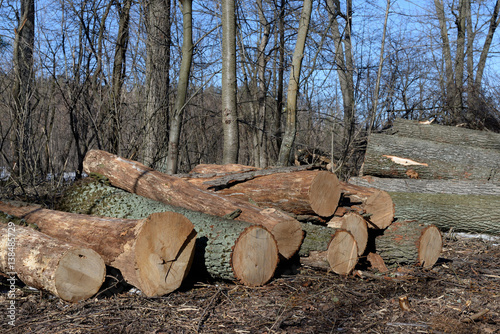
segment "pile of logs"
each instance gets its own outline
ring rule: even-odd
[[[500,158],[500,134],[457,127],[437,125],[424,122],[396,119],[389,130],[381,134],[372,134],[369,138],[361,177],[351,178],[350,183],[366,187],[374,187],[387,191],[395,204],[397,218],[415,219],[421,222],[436,225],[439,229],[465,232],[486,233],[496,235],[500,234]]]
[[[84,170],[90,177],[77,182],[65,193],[56,210],[49,210],[33,205],[16,205],[0,202],[0,220],[7,223],[14,216],[28,224],[35,224],[38,230],[23,235],[29,228],[20,226],[14,253],[27,257],[35,238],[41,239],[39,256],[52,259],[50,270],[40,267],[16,268],[19,277],[36,287],[47,290],[69,301],[77,301],[91,296],[97,291],[104,278],[104,264],[119,269],[125,281],[141,290],[147,296],[161,296],[177,289],[190,270],[194,274],[235,281],[248,286],[261,286],[273,277],[279,261],[289,259],[298,254],[303,264],[326,269],[338,274],[349,274],[360,259],[367,259],[381,270],[387,265],[404,263],[430,267],[436,262],[441,250],[441,234],[435,226],[423,225],[413,221],[394,221],[394,204],[389,194],[382,190],[339,181],[333,173],[307,166],[262,169],[239,165],[200,165],[186,175],[167,175],[136,162],[97,149],[88,152],[84,161]],[[8,270],[4,254],[0,254],[0,271]],[[58,246],[41,248],[46,243]],[[62,261],[61,256],[67,256],[70,261]]]

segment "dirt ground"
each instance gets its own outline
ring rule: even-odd
[[[109,294],[109,289],[84,302],[73,304],[64,302],[47,294],[21,287],[17,290],[16,305],[16,318],[13,326],[7,322],[7,281],[3,277],[0,298],[3,316],[0,328],[1,333],[176,333],[462,333],[500,333],[500,241],[488,241],[445,235],[443,253],[437,264],[430,271],[411,266],[395,268],[385,275],[380,275],[363,268],[346,277],[306,267],[296,268],[298,263],[281,263],[280,273],[267,285],[257,288],[250,288],[229,282],[207,282],[191,277],[180,290],[160,298],[145,298],[137,293],[125,292]],[[409,304],[403,303],[406,296]],[[289,270],[295,266],[295,273]]]

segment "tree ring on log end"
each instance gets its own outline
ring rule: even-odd
[[[357,250],[357,244],[352,234],[346,230],[339,229],[335,233],[328,247],[327,254],[327,259],[331,270],[336,273],[342,275],[347,275],[353,270],[358,261]]]
[[[394,219],[395,211],[395,207],[391,197],[387,192],[375,189],[375,193],[368,197],[365,204],[365,209],[366,213],[370,215],[369,220],[379,229],[384,229],[391,225]],[[373,228],[375,227],[372,224],[368,224],[368,227]]]
[[[98,253],[91,249],[85,248],[72,248],[63,254],[59,261],[54,277],[54,283],[58,296],[62,299],[69,302],[77,302],[89,298],[98,292],[105,279],[106,269],[104,261]]]
[[[276,241],[271,233],[262,227],[254,225],[247,228],[241,233],[234,246],[231,256],[231,263],[235,277],[243,284],[249,286],[260,286],[268,282],[273,276],[279,260],[278,249]]]
[[[437,261],[442,250],[442,237],[440,232],[438,228],[434,225],[430,225],[423,230],[421,236],[419,240],[419,247],[418,262],[422,267],[427,268],[431,268]]]
[[[135,258],[140,286],[137,287],[148,296],[160,296],[171,292],[179,288],[181,284],[188,272],[192,263],[196,238],[196,232],[192,223],[182,214],[171,212],[160,212],[151,214],[144,222],[141,227],[135,246]]]
[[[341,186],[337,176],[333,173],[325,171],[322,171],[315,176],[309,189],[309,198],[311,206],[314,212],[320,216],[327,217],[331,216],[334,214],[339,202],[341,195]]]

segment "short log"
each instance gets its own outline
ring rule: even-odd
[[[432,225],[420,224],[416,221],[405,220],[407,221],[399,221],[395,222],[384,231],[384,234],[376,238],[376,246],[377,252],[382,258],[387,266],[406,264],[415,264],[427,268],[432,267],[437,261],[442,250],[442,237],[438,228]]]
[[[247,202],[235,198],[231,198],[203,190],[180,178],[162,173],[147,167],[137,162],[119,157],[103,151],[91,150],[87,154],[84,160],[84,171],[90,175],[94,173],[107,177],[111,184],[122,189],[174,206],[179,206],[187,209],[217,216],[224,216],[241,209],[240,215],[235,219],[263,226],[271,232],[276,240],[280,254],[287,259],[293,256],[299,250],[303,235],[299,222],[279,210],[273,209],[261,209]]]
[[[36,224],[41,232],[58,239],[78,246],[90,248],[102,256],[106,264],[119,269],[127,282],[141,290],[148,297],[159,296],[169,293],[179,288],[191,265],[194,249],[196,233],[192,223],[185,217],[180,214],[172,212],[151,213],[147,218],[135,220],[98,217],[64,212],[29,206],[18,207],[0,202],[0,211],[24,219],[29,223]]]
[[[77,302],[89,298],[97,293],[104,281],[106,272],[105,264],[101,256],[91,249],[75,246],[59,240],[52,238],[29,227],[20,226],[10,222],[8,216],[2,215],[0,220],[7,222],[0,225],[0,270],[11,278],[17,275],[19,279],[29,286],[39,289],[45,290],[62,299],[69,302]]]
[[[274,274],[279,259],[277,245],[271,233],[262,227],[245,222],[231,220],[161,203],[144,197],[129,193],[117,188],[97,182],[91,178],[86,178],[76,183],[65,192],[59,206],[61,210],[120,218],[132,218],[139,219],[155,212],[169,211],[181,214],[189,219],[193,224],[197,232],[196,247],[193,265],[191,271],[200,275],[208,274],[210,278],[232,280],[248,286],[261,286],[270,280]]]

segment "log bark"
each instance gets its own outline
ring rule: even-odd
[[[12,279],[17,275],[20,280],[32,287],[48,291],[66,301],[71,302],[77,302],[91,297],[96,294],[104,281],[106,271],[105,264],[101,256],[91,249],[75,246],[50,237],[31,228],[16,225],[5,215],[1,215],[0,220],[7,224],[0,224],[0,270]]]
[[[342,195],[343,197],[340,204],[335,213],[336,216],[342,216],[349,212],[356,212],[366,219],[369,228],[384,229],[390,225],[394,219],[395,210],[393,202],[390,195],[386,192],[378,189],[359,186],[344,182],[341,182]]]
[[[436,262],[442,250],[442,239],[440,231],[434,225],[421,224],[416,221],[405,220],[407,221],[398,221],[389,226],[382,236],[376,237],[376,246],[377,252],[382,258],[387,266],[406,264],[416,264],[425,268],[431,268]]]
[[[164,295],[178,289],[188,272],[193,259],[196,232],[192,223],[185,217],[178,213],[168,212],[153,213],[143,219],[135,220],[98,217],[64,212],[29,206],[18,207],[0,202],[0,211],[23,219],[30,223],[37,225],[41,232],[58,239],[83,247],[89,247],[101,255],[105,263],[120,270],[125,280],[142,291],[148,297]]]
[[[349,274],[354,268],[358,261],[358,249],[356,241],[353,235],[348,231],[341,229],[337,229],[310,224],[303,224],[303,228],[306,232],[304,241],[299,252],[301,259],[301,263],[311,267],[327,269],[341,275]]]
[[[416,138],[426,140],[463,146],[468,146],[478,148],[500,150],[500,134],[492,132],[474,130],[458,127],[446,126],[434,124],[422,124],[417,121],[398,118],[394,120],[393,127],[388,130],[387,133],[402,137]]]
[[[441,179],[474,180],[487,181],[500,184],[500,151],[445,143],[439,143],[434,141],[380,134],[371,134],[369,138],[361,175],[370,175],[383,177],[400,178]]]
[[[364,176],[362,177],[353,177],[349,179],[349,183],[360,186],[367,187],[372,187],[389,192],[404,192],[411,193],[434,194],[478,195],[491,195],[500,196],[500,184],[482,181],[466,180],[433,180],[411,179],[389,178],[381,178],[373,176]]]
[[[236,219],[263,226],[272,233],[277,242],[279,251],[283,257],[288,259],[296,253],[302,241],[303,235],[299,222],[276,209],[261,209],[241,200],[228,198],[224,196],[204,191],[180,178],[168,175],[154,170],[134,161],[128,160],[106,152],[97,150],[92,150],[87,153],[84,162],[84,170],[89,175],[94,173],[102,175],[109,179],[110,183],[115,186],[142,196],[168,204],[188,209],[218,216],[224,216],[240,209],[241,213]]]
[[[153,213],[166,211],[179,213],[188,218],[194,225],[197,232],[196,247],[193,264],[191,271],[199,275],[208,275],[209,277],[237,281],[249,286],[259,286],[264,284],[272,278],[278,262],[278,247],[271,233],[262,227],[245,222],[231,220],[161,203],[96,181],[91,178],[87,178],[76,183],[66,191],[59,205],[61,210],[120,218],[139,219]]]
[[[441,230],[446,231],[452,229],[457,232],[464,232],[485,233],[495,235],[500,234],[500,196],[464,195],[404,193],[391,192],[389,193],[395,204],[396,210],[396,218],[401,219],[417,220],[422,223],[429,224],[433,224]]]
[[[211,179],[189,178],[185,179],[200,188],[207,190],[214,189],[215,193],[224,195],[232,198],[236,198],[256,204],[263,207],[272,207],[298,215],[304,215],[315,214],[325,217],[333,215],[337,207],[341,195],[340,184],[335,174],[327,171],[311,170],[292,172],[276,172],[269,175],[258,176],[261,171],[232,174],[223,182],[210,182],[221,180],[217,177]],[[237,177],[246,176],[243,178]]]

